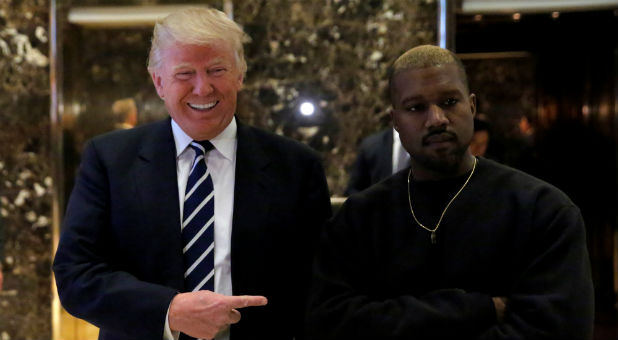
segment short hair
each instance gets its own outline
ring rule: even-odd
[[[232,20],[223,12],[212,8],[198,7],[192,7],[179,10],[170,14],[155,24],[148,61],[148,71],[152,72],[160,66],[162,61],[161,53],[164,48],[174,43],[204,45],[209,45],[223,41],[228,42],[235,52],[236,65],[243,75],[247,72],[247,66],[242,45],[250,39],[240,26]]]
[[[434,45],[421,45],[410,49],[397,58],[389,69],[388,80],[389,80],[388,89],[389,96],[392,100],[392,83],[394,76],[405,70],[414,69],[451,64],[455,64],[457,66],[461,80],[462,81],[466,91],[469,91],[469,85],[464,65],[458,57],[451,51]]]

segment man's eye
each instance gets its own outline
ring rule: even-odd
[[[175,77],[182,80],[189,79],[192,75],[193,73],[188,71],[186,72],[180,72],[175,74]]]
[[[219,75],[226,71],[226,69],[224,68],[216,68],[209,70],[209,73],[213,75]]]
[[[458,100],[454,98],[449,98],[444,101],[444,105],[448,106],[452,106],[458,103]]]
[[[406,109],[407,111],[416,112],[424,111],[426,108],[427,107],[423,104],[413,104],[415,105],[410,105],[406,107]]]

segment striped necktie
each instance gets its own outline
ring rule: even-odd
[[[185,287],[187,291],[209,290],[214,292],[214,187],[210,172],[207,167],[205,157],[207,152],[215,147],[208,141],[193,142],[189,145],[195,152],[195,157],[187,183],[184,201],[182,229],[183,250]]]

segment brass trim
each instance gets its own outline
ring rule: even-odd
[[[51,257],[53,261],[57,247],[60,230],[60,222],[62,218],[63,194],[63,180],[62,171],[63,167],[62,156],[62,130],[61,123],[63,107],[62,106],[62,68],[61,47],[60,37],[58,29],[58,11],[57,0],[50,0],[50,7],[49,22],[50,42],[49,49],[50,71],[50,130],[51,174],[53,180],[52,199],[52,234]],[[51,289],[52,293],[51,312],[52,339],[59,339],[61,330],[60,313],[61,308],[54,277],[52,272]]]
[[[492,59],[497,59],[520,58],[528,58],[533,57],[531,53],[523,51],[514,51],[510,52],[498,52],[476,53],[457,53],[457,55],[460,59],[465,60]]]

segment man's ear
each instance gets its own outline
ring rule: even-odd
[[[476,115],[477,110],[476,95],[473,93],[472,92],[469,96],[470,108],[473,115]]]
[[[243,88],[243,84],[244,78],[242,72],[238,77],[237,82],[238,80],[238,90],[241,90]]]
[[[151,71],[151,77],[156,90],[158,94],[161,99],[164,99],[164,93],[162,85],[162,80],[160,76],[157,71],[153,71],[152,73]]]

